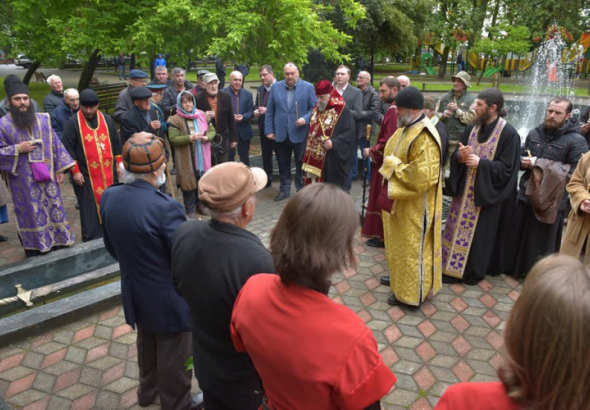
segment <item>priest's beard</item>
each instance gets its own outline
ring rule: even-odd
[[[16,107],[9,103],[9,111],[15,124],[17,128],[24,129],[28,128],[33,126],[35,119],[36,114],[34,109],[33,104],[29,104],[29,108],[25,111],[21,111],[18,107]]]
[[[318,110],[321,112],[323,112],[326,108],[328,102],[327,101],[325,102],[318,102]]]
[[[490,110],[490,108],[487,108],[486,112],[482,114],[478,115],[476,115],[473,121],[476,127],[477,126],[485,126],[491,118],[492,116]]]
[[[406,127],[411,123],[412,119],[412,112],[410,111],[405,114],[401,115],[402,114],[398,114],[397,123],[398,128],[402,128]]]

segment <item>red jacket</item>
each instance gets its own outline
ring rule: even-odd
[[[500,382],[477,383],[471,382],[466,382],[453,385],[448,388],[443,395],[436,406],[434,410],[520,410],[522,406],[508,397],[504,385]]]

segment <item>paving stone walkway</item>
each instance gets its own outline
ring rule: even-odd
[[[488,278],[477,286],[444,285],[442,290],[418,309],[391,307],[385,302],[391,291],[378,283],[379,276],[387,274],[388,269],[383,250],[366,246],[364,240],[357,238],[354,249],[359,267],[334,275],[330,295],[336,302],[347,306],[357,313],[373,331],[383,358],[399,379],[391,392],[382,399],[385,410],[413,409],[432,409],[447,386],[460,381],[497,381],[496,368],[504,359],[502,332],[509,312],[521,289],[519,282],[509,277]],[[137,352],[135,347],[136,333],[125,324],[122,308],[119,306],[41,335],[0,348],[0,395],[11,409],[138,409],[136,392],[138,384]],[[249,228],[267,244],[270,233],[284,204],[272,201],[278,189],[274,187],[258,193],[256,215]],[[22,251],[16,237],[10,231],[10,225],[0,225],[0,234],[11,236],[11,242],[0,246],[0,266],[18,260]],[[63,184],[64,199],[70,220],[79,241],[79,222],[70,185]],[[359,199],[362,191],[360,183],[355,182],[352,195]],[[193,390],[198,392],[198,384],[194,381]],[[156,403],[150,409],[160,408]]]

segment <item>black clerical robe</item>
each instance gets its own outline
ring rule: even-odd
[[[74,189],[80,208],[80,216],[83,242],[100,238],[104,235],[100,219],[97,198],[105,188],[94,186],[89,170],[88,156],[90,155],[90,147],[97,149],[108,150],[112,160],[106,160],[106,155],[101,155],[100,161],[91,161],[92,168],[96,171],[103,170],[102,174],[105,180],[112,180],[113,184],[118,182],[117,173],[117,165],[121,159],[121,143],[113,120],[108,114],[102,114],[104,118],[108,132],[109,144],[102,140],[105,136],[98,131],[93,139],[88,138],[84,142],[81,136],[80,115],[74,115],[65,124],[63,135],[63,143],[69,153],[76,162],[76,166],[72,168],[72,175],[80,171],[84,177],[84,185],[80,186],[74,182]],[[99,111],[95,118],[86,121],[89,127],[96,130],[100,129],[98,122]]]
[[[500,134],[492,159],[481,159],[476,170],[475,182],[473,186],[473,200],[475,207],[479,207],[479,215],[475,221],[475,229],[468,248],[468,255],[462,268],[462,281],[473,286],[484,278],[486,274],[498,275],[507,269],[509,240],[514,224],[514,212],[516,203],[517,181],[520,159],[520,138],[514,127],[506,123]],[[469,167],[457,161],[458,147],[450,157],[451,172],[447,189],[456,201],[465,191]],[[459,275],[451,274],[449,255],[444,253],[452,246],[465,247],[467,242],[460,243],[463,239],[449,232],[451,213],[449,215],[443,236],[443,273],[459,278]],[[489,143],[499,119],[483,127],[477,136],[477,144],[483,146]],[[470,124],[463,132],[460,141],[464,146],[468,145],[474,125]]]
[[[331,136],[332,148],[327,150],[322,173],[324,182],[334,184],[339,186],[346,190],[346,180],[349,172],[355,159],[352,155],[356,147],[355,123],[351,111],[345,106]]]

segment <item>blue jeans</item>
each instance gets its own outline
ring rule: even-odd
[[[123,79],[127,79],[126,78],[125,66],[118,66],[118,74],[119,80]]]

